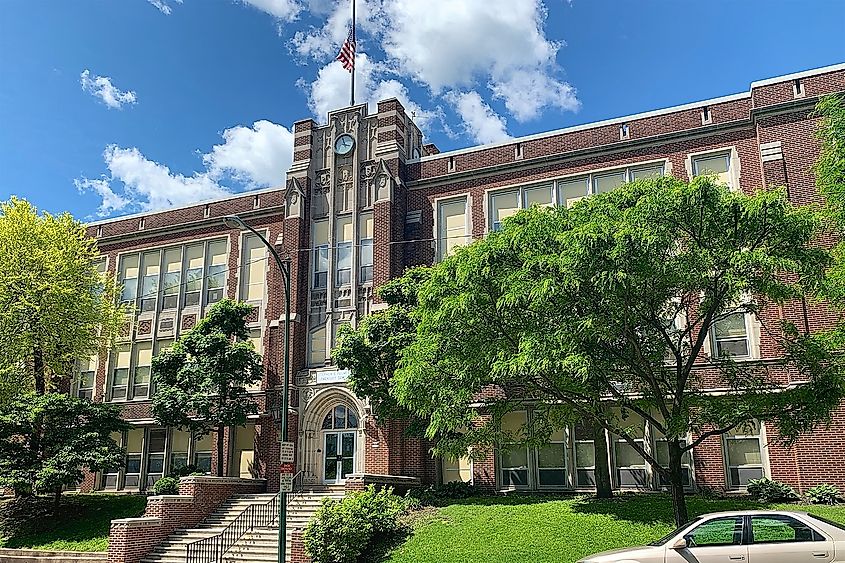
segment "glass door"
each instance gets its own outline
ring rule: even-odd
[[[343,482],[349,474],[354,472],[355,442],[355,432],[327,432],[324,436],[324,482],[328,484]]]

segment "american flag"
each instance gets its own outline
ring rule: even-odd
[[[355,47],[354,28],[351,28],[346,40],[342,46],[336,60],[341,61],[343,68],[351,73],[354,68],[355,52]]]

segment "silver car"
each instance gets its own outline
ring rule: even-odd
[[[579,561],[579,563],[727,563],[731,562],[764,563],[845,562],[845,526],[818,516],[803,512],[773,511],[743,511],[714,513],[701,516],[666,536],[646,546],[614,550],[593,555]]]

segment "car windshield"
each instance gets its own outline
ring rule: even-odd
[[[648,544],[650,546],[661,546],[667,543],[671,539],[678,535],[682,531],[688,528],[692,524],[700,519],[700,517],[692,520],[683,526],[676,529],[659,539]]]

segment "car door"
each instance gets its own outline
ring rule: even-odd
[[[834,546],[833,541],[802,520],[785,514],[756,514],[750,516],[750,535],[748,549],[748,562],[765,563],[826,563],[834,560]]]
[[[743,516],[723,516],[707,519],[684,535],[687,542],[687,547],[679,549],[673,549],[667,545],[665,563],[738,563],[747,561],[747,546],[743,544]]]

